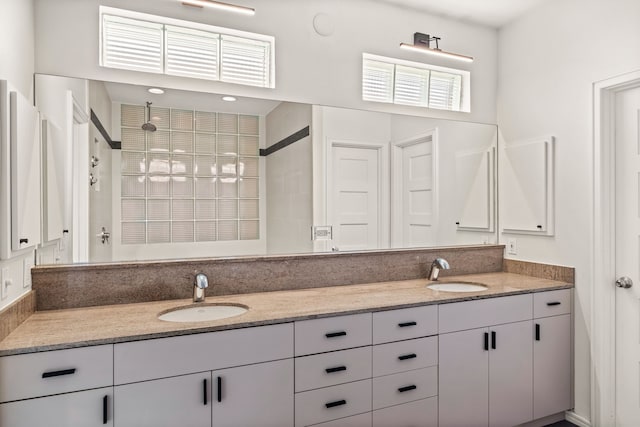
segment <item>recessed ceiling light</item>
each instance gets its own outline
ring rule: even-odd
[[[225,101],[231,102],[236,101],[236,98],[232,96],[224,96],[223,95],[222,100]]]
[[[164,90],[160,88],[149,88],[148,91],[149,92],[153,94],[164,94]]]
[[[187,6],[198,7],[208,7],[216,9],[238,13],[248,15],[255,15],[255,9],[248,7],[227,3],[222,2],[213,0],[177,0],[181,1],[183,5]]]

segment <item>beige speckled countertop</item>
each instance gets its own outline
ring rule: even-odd
[[[131,341],[278,323],[329,316],[477,299],[559,289],[572,288],[574,284],[510,273],[486,273],[448,277],[441,283],[456,281],[475,282],[488,286],[489,290],[470,293],[455,293],[429,290],[426,286],[430,281],[422,279],[308,289],[232,295],[207,298],[207,303],[235,303],[249,306],[249,311],[243,315],[215,321],[191,323],[176,323],[160,321],[157,317],[159,313],[193,303],[189,300],[176,300],[35,312],[0,343],[0,356]]]

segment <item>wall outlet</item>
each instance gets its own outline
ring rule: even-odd
[[[24,259],[23,264],[23,288],[30,288],[32,283],[31,274],[31,270],[34,265],[34,260],[30,257],[28,257]]]
[[[507,240],[507,253],[511,255],[517,255],[517,240],[514,238],[512,238]]]
[[[12,281],[9,277],[9,268],[2,268],[0,271],[0,299],[4,300],[5,299],[7,298],[8,294],[8,287],[12,285]]]

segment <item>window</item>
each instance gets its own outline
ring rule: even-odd
[[[134,12],[101,6],[101,32],[100,65],[106,67],[220,81],[238,84],[274,88],[274,37],[268,36]]]
[[[121,244],[127,245],[161,243],[259,240],[259,116],[151,107],[151,118],[157,129],[154,133],[141,130],[140,125],[145,116],[145,107],[137,105],[121,105]]]
[[[365,101],[381,102],[455,111],[470,111],[469,89],[470,73],[467,71],[451,69],[372,55],[364,53],[363,58],[362,87],[362,96]]]

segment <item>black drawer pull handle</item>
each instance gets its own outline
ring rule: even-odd
[[[28,243],[28,239],[26,238],[20,238],[19,241],[20,244],[26,244]]]
[[[413,321],[412,322],[408,322],[400,323],[397,325],[402,328],[405,327],[416,326],[417,324],[417,322]]]
[[[489,335],[486,331],[484,334],[484,350],[487,351],[489,350]]]
[[[491,338],[492,342],[491,346],[494,351],[497,347],[497,333],[494,331],[492,331],[491,334]]]
[[[544,227],[542,225],[538,225],[536,226],[538,229],[542,229]]]
[[[398,388],[398,391],[401,393],[417,389],[417,386],[415,385],[409,385],[404,387]]]
[[[206,378],[204,379],[203,380],[203,404],[206,406],[208,403],[208,389],[207,384],[208,382]]]
[[[342,399],[344,400],[340,400],[327,403],[325,405],[327,409],[339,406],[346,405],[346,400]]]
[[[340,366],[336,367],[330,368],[325,369],[326,373],[333,373],[347,370],[347,367],[345,366]]]
[[[536,341],[540,341],[540,337],[541,333],[540,329],[540,324],[536,324],[535,327],[535,339]]]
[[[222,400],[222,379],[219,375],[217,378],[217,402],[221,402]]]
[[[103,398],[103,424],[107,424],[108,422],[108,395],[105,395]]]
[[[561,305],[561,302],[557,301],[552,301],[554,302],[546,302],[547,306],[554,306]]]
[[[48,378],[60,376],[69,375],[74,374],[76,371],[75,367],[71,369],[68,369],[55,371],[45,372],[42,374],[42,378]]]
[[[415,354],[405,354],[407,355],[402,355],[397,358],[402,361],[412,359],[417,357],[417,355]]]
[[[334,332],[325,334],[326,338],[333,338],[342,336],[346,336],[348,334],[344,331],[339,331],[341,332]]]

